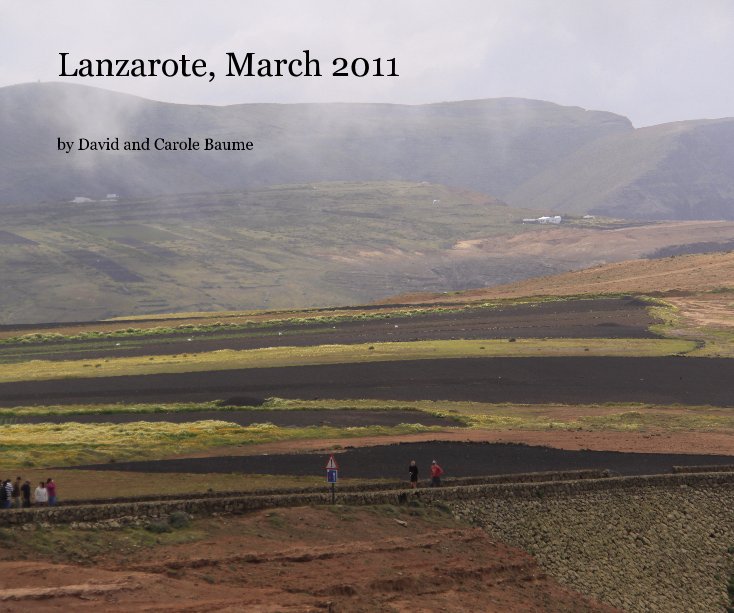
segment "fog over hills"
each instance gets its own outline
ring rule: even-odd
[[[317,181],[392,180],[424,181],[474,189],[501,198],[544,171],[552,163],[602,137],[632,132],[630,121],[618,115],[524,99],[496,99],[412,106],[379,104],[248,104],[221,107],[168,104],[78,85],[49,83],[19,85],[0,89],[0,139],[4,144],[0,157],[0,202],[64,201],[76,196],[99,197],[112,192],[131,197],[190,192],[217,192],[270,185]],[[157,137],[254,141],[253,152],[58,152],[57,139],[100,139],[110,136],[126,139]]]
[[[0,203],[69,200],[77,196],[97,198],[113,192],[129,198],[192,192],[216,192],[304,182],[397,180],[424,181],[477,190],[503,199],[511,205],[558,213],[591,213],[638,219],[734,219],[734,119],[686,121],[635,130],[627,118],[614,114],[532,100],[509,98],[418,105],[362,104],[247,104],[219,107],[163,103],[85,86],[56,83],[35,83],[0,88]],[[173,140],[211,138],[224,141],[254,141],[253,152],[59,152],[56,140],[101,139],[117,136],[122,140],[162,137]]]

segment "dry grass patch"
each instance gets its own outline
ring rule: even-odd
[[[698,357],[734,357],[734,292],[727,292],[687,297],[671,298],[651,309],[651,313],[662,322],[652,327],[652,330],[664,336],[694,341],[698,346],[687,355]]]
[[[222,421],[207,420],[180,424],[168,422],[136,422],[121,424],[98,423],[86,424],[71,422],[63,424],[12,424],[3,426],[2,459],[5,468],[21,467],[78,465],[130,460],[148,460],[220,447],[249,445],[276,441],[399,435],[420,432],[438,431],[442,428],[424,426],[420,424],[401,424],[393,427],[381,426],[350,427],[342,428],[325,426],[301,427],[280,427],[267,423],[244,426]]]

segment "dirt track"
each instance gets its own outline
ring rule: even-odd
[[[336,455],[342,478],[407,478],[407,467],[410,460],[415,458],[421,471],[421,478],[428,478],[431,460],[436,459],[449,476],[457,477],[589,469],[608,469],[627,475],[668,473],[674,465],[688,466],[717,464],[732,465],[732,457],[711,455],[628,453],[604,451],[573,451],[515,444],[432,441],[351,448]],[[324,454],[285,454],[250,456],[228,456],[117,463],[74,467],[85,469],[145,472],[201,473],[240,473],[309,476],[323,474],[328,455]]]
[[[66,351],[61,343],[51,341],[36,347],[27,344],[16,346],[0,346],[0,357],[6,360],[35,358],[52,360],[209,352],[222,349],[248,349],[283,346],[312,346],[322,344],[352,344],[370,342],[465,339],[520,338],[532,337],[547,338],[567,337],[576,338],[654,338],[647,328],[654,322],[647,312],[645,303],[633,298],[582,300],[504,306],[500,308],[481,308],[449,313],[430,313],[423,315],[323,324],[280,325],[266,328],[212,333],[193,333],[162,336],[79,341],[73,341],[74,348]]]
[[[160,402],[224,400],[235,403],[253,404],[268,397],[353,399],[360,398],[407,400],[467,400],[484,402],[563,403],[643,402],[647,403],[734,406],[734,389],[731,384],[734,360],[721,358],[546,357],[542,358],[485,358],[402,361],[220,371],[191,373],[6,383],[0,385],[0,406],[39,405],[106,402]]]

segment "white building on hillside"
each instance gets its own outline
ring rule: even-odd
[[[523,223],[528,223],[551,224],[561,224],[562,220],[562,216],[542,216],[538,218],[528,218],[522,219]]]

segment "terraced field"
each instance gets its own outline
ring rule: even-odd
[[[614,452],[615,436],[624,432],[639,442],[624,441],[623,446],[637,452],[666,450],[660,433],[677,436],[675,450],[706,452],[696,446],[706,439],[720,452],[734,429],[729,414],[734,403],[730,384],[732,360],[725,357],[689,357],[704,353],[708,343],[691,334],[670,334],[675,309],[662,303],[625,295],[592,298],[512,300],[449,306],[379,307],[296,313],[192,315],[115,323],[5,330],[0,347],[0,419],[8,421],[4,461],[9,466],[77,466],[139,459],[148,462],[200,454],[211,456],[209,469],[251,473],[271,469],[221,462],[225,454],[255,456],[269,445],[288,444],[290,452],[325,453],[329,448],[363,443],[450,441],[454,446],[463,431],[466,440],[497,442],[497,433],[513,434],[512,441],[565,446],[563,433],[581,432],[580,438],[609,432],[609,443],[595,449]],[[514,460],[524,472],[548,468],[549,458],[530,454],[527,461]],[[598,466],[581,454],[573,467]],[[697,442],[680,440],[683,432],[704,437]],[[355,473],[354,478],[384,476],[378,475]],[[480,469],[493,471],[491,461]]]
[[[527,338],[655,338],[649,327],[656,321],[647,310],[648,303],[629,297],[618,298],[491,303],[484,305],[414,308],[407,310],[399,307],[368,310],[292,313],[266,318],[251,315],[205,316],[187,319],[175,318],[132,321],[123,323],[95,323],[46,327],[0,326],[0,364],[33,359],[53,360],[92,359],[111,357],[195,354],[226,349],[242,350],[269,347],[302,347],[323,345],[418,341]],[[105,330],[99,335],[90,334],[101,327]]]

